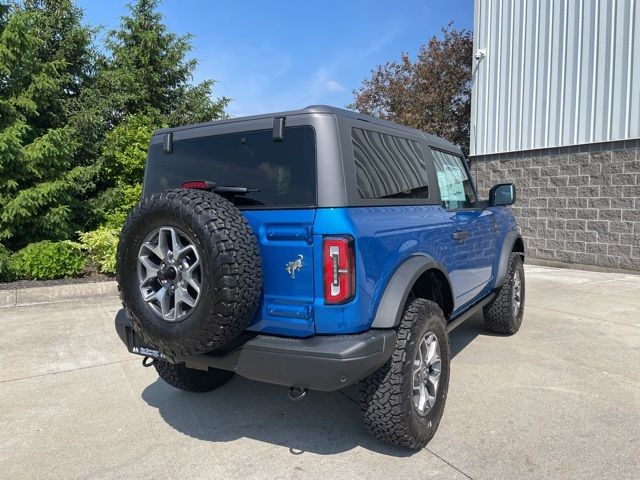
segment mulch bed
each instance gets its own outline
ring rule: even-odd
[[[41,287],[83,283],[87,283],[111,281],[115,280],[115,276],[103,274],[96,271],[88,270],[77,277],[65,278],[50,280],[20,280],[12,282],[0,283],[0,290],[21,289],[35,287]]]

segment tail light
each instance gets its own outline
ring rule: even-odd
[[[197,180],[195,181],[189,181],[182,183],[181,187],[185,189],[209,190],[215,189],[215,183],[207,181]]]
[[[323,247],[324,283],[324,293],[325,303],[330,304],[337,304],[346,303],[354,297],[355,293],[355,263],[353,239],[348,236],[343,237],[325,237]]]

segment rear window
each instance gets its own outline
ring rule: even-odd
[[[361,198],[366,199],[395,198],[428,198],[428,186],[426,174],[426,167],[421,146],[418,142],[399,137],[361,129],[353,128],[352,135],[358,191]]]
[[[259,190],[233,196],[234,203],[239,206],[311,206],[316,204],[316,162],[315,133],[311,127],[286,127],[283,141],[273,142],[272,129],[212,136],[174,141],[172,154],[163,154],[162,145],[150,146],[145,179],[145,196],[170,188],[180,187],[184,181],[201,180],[214,182],[218,186],[244,187]]]

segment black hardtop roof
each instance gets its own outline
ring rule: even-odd
[[[318,114],[328,114],[356,119],[405,132],[420,135],[426,138],[429,143],[435,144],[446,145],[453,150],[460,151],[460,147],[443,138],[437,136],[426,132],[368,115],[340,108],[324,105],[312,105],[301,109],[248,116],[239,117],[235,117],[227,119],[162,129],[155,131],[153,135],[158,135],[195,128],[223,124],[228,124],[253,120],[267,119],[275,117],[285,117],[297,115]]]

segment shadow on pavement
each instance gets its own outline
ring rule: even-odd
[[[481,335],[495,336],[496,334],[492,333],[486,329],[482,313],[478,313],[467,320],[453,331],[450,334],[450,341],[451,357],[453,359],[476,338]]]
[[[186,435],[210,442],[230,442],[244,437],[288,448],[293,455],[308,452],[323,455],[329,455],[347,451],[359,446],[382,454],[399,457],[405,457],[416,453],[387,445],[369,436],[361,420],[356,387],[352,386],[337,392],[309,392],[307,398],[300,402],[293,402],[288,399],[288,388],[255,382],[237,376],[219,390],[204,394],[182,392],[158,380],[145,388],[141,396],[145,402],[158,410],[163,419],[176,430]],[[485,334],[482,317],[469,319],[451,334],[451,349],[453,358],[480,334]]]
[[[359,407],[354,400],[357,396],[357,391],[350,387],[340,392],[310,392],[303,401],[293,402],[288,399],[288,388],[250,381],[237,376],[218,390],[204,394],[198,394],[179,391],[159,380],[146,387],[141,396],[150,406],[157,408],[163,419],[175,429],[189,436],[212,442],[230,442],[244,437],[288,448],[293,455],[309,452],[322,455],[329,455],[351,450],[358,446],[383,454],[400,457],[410,456],[413,452],[389,446],[370,437],[361,421]]]

